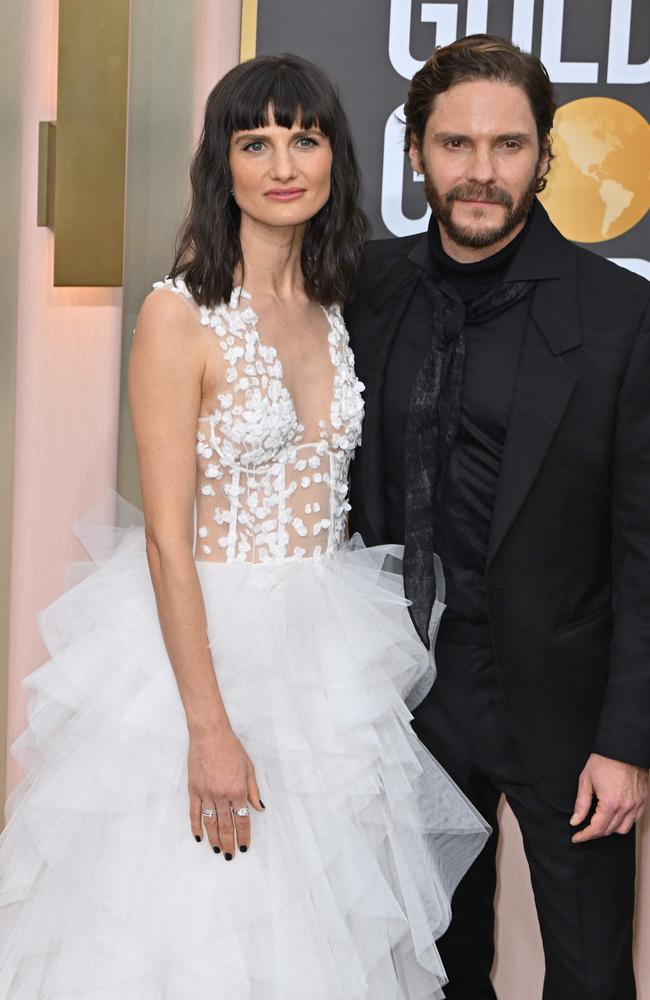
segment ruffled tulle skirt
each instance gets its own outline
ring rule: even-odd
[[[9,822],[0,840],[0,996],[5,1000],[390,1000],[421,1000],[442,997],[445,975],[434,943],[450,921],[450,895],[486,840],[485,823],[411,731],[407,700],[427,688],[432,666],[412,627],[401,587],[397,549],[365,549],[355,540],[330,558],[257,565],[198,563],[215,667],[231,723],[253,761],[266,812],[252,815],[252,848],[229,863],[192,837],[188,819],[186,720],[160,633],[141,529],[133,529],[110,556],[44,612],[39,622],[52,659],[27,679],[31,700],[28,728],[13,749],[28,774],[9,802]]]

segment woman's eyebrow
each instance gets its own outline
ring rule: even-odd
[[[268,134],[255,131],[250,132],[243,132],[239,134],[234,138],[234,142],[238,144],[244,142],[254,140],[268,139],[269,138]]]
[[[238,145],[244,142],[264,140],[271,140],[272,136],[268,133],[255,130],[250,132],[242,132],[236,135],[233,141]],[[316,127],[304,128],[293,130],[289,129],[285,130],[292,136],[299,137],[315,134],[325,139],[324,133]]]

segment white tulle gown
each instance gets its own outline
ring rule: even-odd
[[[118,533],[111,552],[96,553],[100,538],[92,531],[87,546],[97,556],[93,570],[42,613],[40,625],[52,659],[27,679],[31,700],[28,728],[14,748],[28,775],[10,799],[8,824],[0,840],[0,997],[4,1000],[427,1000],[442,997],[445,975],[434,943],[450,921],[450,895],[486,840],[485,823],[410,730],[410,707],[433,680],[433,667],[412,626],[399,577],[400,548],[365,549],[359,539],[344,542],[348,465],[360,437],[363,404],[340,312],[328,309],[330,368],[323,378],[325,405],[315,392],[299,412],[284,383],[279,354],[265,342],[246,291],[215,309],[199,308],[182,284],[165,282],[196,314],[197,329],[226,360],[226,385],[197,429],[196,555],[214,664],[232,726],[253,760],[266,812],[252,815],[253,848],[230,863],[193,839],[188,820],[186,721],[158,622],[141,527]]]

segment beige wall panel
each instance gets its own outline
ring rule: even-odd
[[[502,800],[499,811],[500,837],[497,870],[497,890],[495,903],[496,923],[495,940],[496,954],[492,977],[497,995],[504,1000],[540,1000],[542,993],[545,967],[540,932],[535,909],[530,876],[524,853],[521,832],[510,807]]]
[[[0,244],[0,590],[0,802],[4,802],[8,674],[10,557],[11,547],[13,472],[18,262],[17,252],[19,227],[21,104],[22,61],[25,9],[21,0],[13,0],[3,5],[3,19],[0,37],[0,153],[0,231],[4,234]]]
[[[123,339],[118,490],[127,499],[140,506],[135,450],[127,399],[126,374],[132,333],[140,305],[154,282],[166,274],[172,262],[175,237],[188,203],[189,189],[188,172],[192,153],[201,125],[203,105],[208,92],[226,70],[238,61],[240,12],[240,0],[193,0],[184,5],[181,17],[177,6],[165,0],[138,0],[132,6],[131,49],[125,250]]]
[[[192,138],[193,104],[193,70],[195,54],[195,0],[185,3],[180,17],[177,5],[164,0],[138,0],[132,5],[131,30],[125,240],[123,337],[118,468],[118,490],[126,499],[140,506],[140,495],[126,388],[126,374],[132,334],[140,305],[154,281],[165,275],[170,264],[174,235],[182,217],[187,195],[186,179]]]
[[[635,966],[638,989],[638,995],[637,1000],[650,1000],[650,807],[647,807],[644,819],[639,825],[638,834],[639,849],[637,853],[638,862],[637,875],[637,898],[635,928]]]

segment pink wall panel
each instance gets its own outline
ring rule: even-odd
[[[54,0],[29,0],[27,18],[23,91],[22,178],[21,185],[16,394],[16,424],[10,630],[8,736],[10,744],[23,727],[25,706],[20,680],[43,660],[44,652],[36,627],[36,613],[63,590],[65,567],[82,554],[71,533],[72,524],[106,486],[114,484],[116,456],[122,292],[118,289],[52,288],[53,237],[49,230],[36,227],[38,121],[56,118],[56,74],[58,3]],[[8,765],[8,790],[15,783],[19,772],[10,758]]]
[[[241,10],[240,0],[197,0],[196,29],[197,27],[195,75],[194,81],[195,89],[195,134],[198,138],[201,129],[205,102],[212,88],[225,73],[239,62]]]

